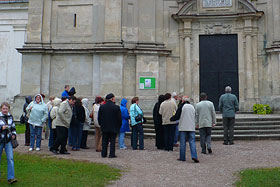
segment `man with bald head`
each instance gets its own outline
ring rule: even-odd
[[[239,109],[237,97],[233,94],[231,94],[232,89],[230,88],[232,87],[228,86],[225,88],[225,92],[227,92],[221,96],[219,100],[219,107],[220,111],[222,114],[223,119],[224,137],[224,145],[232,145],[235,143],[233,142],[234,136],[234,128],[235,118],[235,114]]]

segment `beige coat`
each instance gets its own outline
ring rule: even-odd
[[[56,98],[55,98],[52,103],[53,106],[51,112],[50,111],[50,116],[52,120],[52,129],[55,129],[56,127],[57,122],[57,118],[55,117],[57,117],[57,113],[60,105],[62,101],[60,100],[62,99]]]
[[[177,108],[177,106],[175,102],[170,99],[165,101],[160,105],[159,114],[162,115],[162,125],[175,124],[176,124],[176,121],[170,121],[170,118],[174,115],[175,115]]]
[[[57,120],[56,122],[56,126],[62,126],[68,128],[70,127],[70,123],[72,118],[72,109],[70,105],[68,100],[66,100],[61,103],[57,113],[58,115],[56,116]]]
[[[213,124],[216,124],[216,116],[215,109],[213,103],[207,100],[204,100],[200,102],[196,105],[196,124],[199,124],[199,128],[210,127],[212,127]]]

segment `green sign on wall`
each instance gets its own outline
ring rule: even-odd
[[[155,89],[156,87],[156,78],[152,77],[140,77],[139,84],[139,89]]]

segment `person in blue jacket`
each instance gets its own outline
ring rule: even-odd
[[[121,105],[120,107],[122,118],[122,125],[120,129],[119,138],[119,148],[122,149],[127,149],[127,147],[125,145],[125,132],[129,132],[130,130],[129,126],[129,122],[128,121],[130,117],[127,109],[127,101],[124,97],[121,101]]]
[[[132,129],[132,146],[133,150],[137,150],[137,143],[139,139],[139,148],[140,150],[144,150],[144,139],[143,126],[144,118],[143,120],[143,115],[144,115],[142,110],[138,104],[139,104],[139,99],[138,97],[134,97],[131,102],[132,104],[130,107],[130,117]],[[137,115],[141,115],[142,117],[141,121],[136,121],[135,119]]]
[[[66,89],[62,92],[61,97],[62,98],[67,98],[68,99],[69,98],[69,94],[70,86],[69,85],[65,85],[64,89],[65,88]]]

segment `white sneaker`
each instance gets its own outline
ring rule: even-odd
[[[29,151],[33,151],[33,148],[29,148]]]
[[[37,146],[36,151],[40,151],[40,147],[39,149]]]
[[[128,148],[126,147],[121,147],[120,150],[126,150]]]

